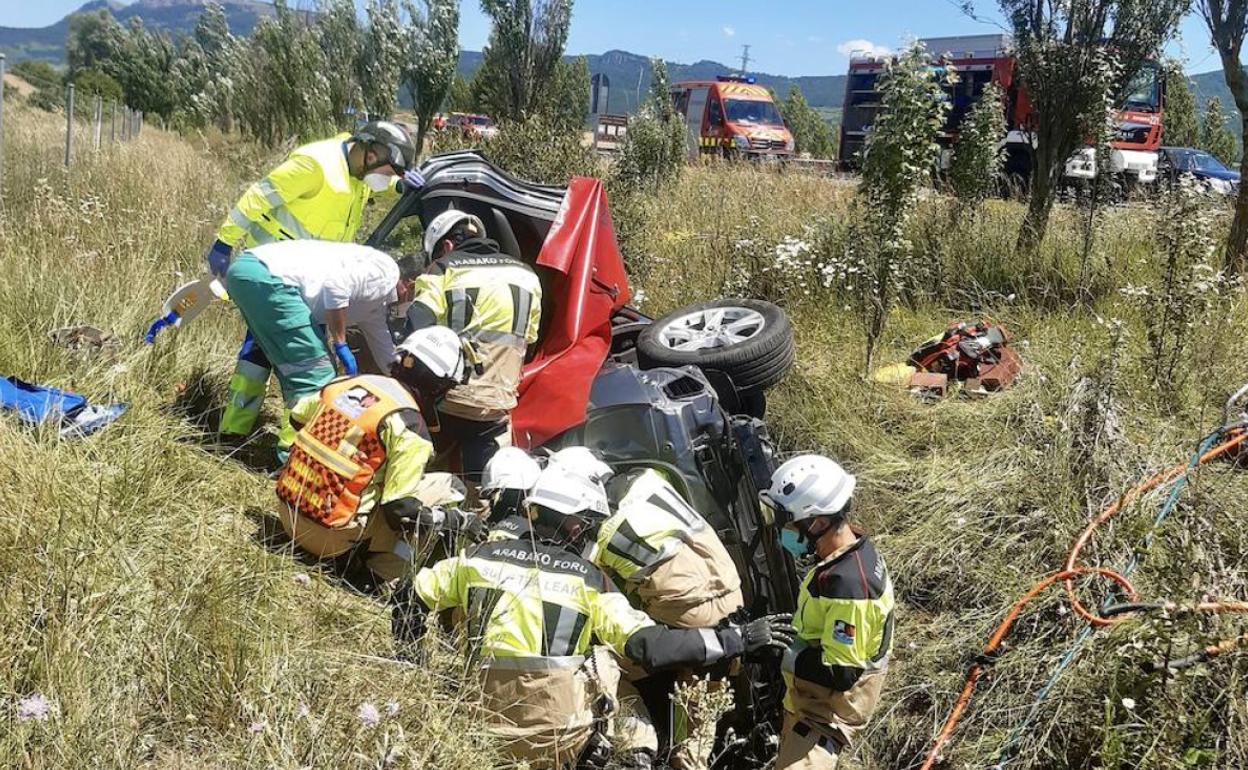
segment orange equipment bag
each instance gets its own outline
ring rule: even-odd
[[[278,477],[276,491],[279,498],[299,514],[327,527],[340,528],[351,524],[359,510],[360,498],[387,457],[379,435],[380,424],[390,415],[398,411],[419,408],[399,382],[371,374],[332,382],[320,394],[321,404],[313,419],[298,432],[287,462]]]
[[[1009,346],[1010,335],[1004,327],[981,321],[977,323],[958,323],[951,326],[942,334],[925,342],[911,354],[908,363],[921,371],[946,375],[950,381],[973,383],[984,390],[993,391],[1010,387],[1021,371],[1022,360]]]

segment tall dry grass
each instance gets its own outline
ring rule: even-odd
[[[1011,604],[1038,579],[1061,568],[1073,539],[1100,508],[1153,471],[1188,459],[1199,438],[1220,421],[1222,401],[1247,379],[1248,310],[1241,288],[1223,284],[1214,314],[1192,332],[1196,341],[1185,364],[1195,375],[1174,394],[1150,383],[1144,323],[1132,291],[1164,284],[1156,228],[1166,225],[1150,207],[1138,206],[1108,212],[1086,261],[1075,210],[1059,209],[1043,249],[1024,258],[1011,250],[1023,210],[1015,203],[991,202],[977,216],[951,221],[951,203],[938,197],[924,201],[911,234],[913,287],[890,319],[878,361],[902,361],[917,344],[953,321],[991,316],[1012,330],[1029,370],[1016,389],[983,401],[952,399],[930,405],[864,378],[864,328],[840,278],[823,287],[820,269],[853,253],[854,206],[851,185],[742,167],[688,171],[681,182],[647,203],[647,220],[629,231],[627,257],[644,280],[645,306],[653,314],[733,288],[781,303],[793,317],[800,349],[795,373],[772,395],[770,424],[786,451],[826,451],[860,476],[858,520],[872,533],[889,564],[900,600],[895,652],[884,704],[864,738],[845,758],[846,767],[902,769],[917,766],[961,685],[966,668]],[[1234,656],[1171,678],[1141,673],[1142,661],[1187,652],[1243,630],[1235,619],[1172,622],[1139,619],[1094,636],[1026,733],[1015,768],[1171,768],[1248,766],[1244,656]],[[1146,599],[1248,598],[1242,513],[1248,476],[1223,463],[1202,471],[1144,560],[1135,584]],[[1011,647],[980,690],[946,757],[948,767],[987,767],[1081,627],[1057,589],[1032,606],[1013,633]],[[1101,531],[1085,554],[1087,562],[1121,568],[1161,504],[1154,493]],[[1085,595],[1099,602],[1104,586],[1090,584]]]
[[[448,665],[426,669],[394,662],[386,607],[294,559],[288,548],[264,539],[272,532],[270,480],[213,451],[192,402],[220,403],[242,327],[229,306],[217,305],[193,325],[146,348],[140,335],[176,282],[195,276],[213,229],[262,157],[254,150],[184,140],[149,128],[137,141],[96,154],[83,149],[71,169],[64,170],[56,142],[59,118],[7,104],[4,207],[0,223],[0,373],[76,390],[97,401],[125,400],[131,409],[121,422],[86,440],[71,441],[0,418],[0,647],[0,768],[205,768],[410,767],[478,768],[491,764],[489,749],[480,738],[471,696],[461,693]],[[116,332],[124,342],[117,359],[82,358],[49,344],[49,329],[87,322]]]
[[[272,158],[212,137],[191,142],[150,130],[137,142],[60,167],[56,118],[16,109],[7,116],[6,183],[0,235],[0,371],[132,404],[127,418],[98,436],[74,443],[0,419],[0,639],[0,767],[484,767],[494,765],[452,658],[426,669],[394,663],[385,608],[264,542],[270,482],[209,448],[200,408],[220,403],[241,325],[225,305],[151,349],[137,340],[179,273],[193,275],[212,228],[244,183]],[[879,361],[898,360],[949,321],[990,314],[1014,331],[1030,371],[1015,390],[985,401],[924,404],[863,379],[863,323],[851,300],[864,286],[853,272],[855,209],[852,185],[796,174],[713,165],[691,169],[657,194],[614,202],[626,257],[650,313],[735,290],[779,301],[794,318],[801,355],[793,377],[772,395],[772,426],[786,450],[825,450],[861,476],[859,515],[888,558],[900,599],[897,645],[884,705],[845,767],[913,768],[950,705],[965,667],[1008,605],[1037,578],[1057,568],[1087,518],[1140,476],[1185,458],[1244,374],[1248,330],[1242,291],[1225,289],[1185,363],[1196,374],[1173,394],[1151,384],[1140,304],[1122,289],[1161,285],[1156,214],[1142,206],[1109,212],[1087,252],[1075,211],[1059,210],[1045,247],[1028,257],[1012,253],[1021,208],[996,201],[974,216],[957,216],[943,198],[925,200],[916,219],[908,283],[881,343]],[[1141,674],[1139,662],[1234,633],[1235,622],[1135,620],[1096,636],[1044,708],[1013,768],[1248,767],[1243,659],[1236,655],[1170,679]],[[1245,597],[1245,529],[1240,511],[1248,477],[1222,464],[1205,469],[1157,540],[1136,581],[1145,598]],[[1026,615],[947,754],[950,767],[985,767],[1080,626],[1055,593]],[[80,321],[111,328],[126,341],[117,361],[82,359],[48,344],[47,330]],[[1120,566],[1157,508],[1155,495],[1125,512],[1087,551],[1089,561]],[[48,719],[24,719],[36,693],[50,704]]]

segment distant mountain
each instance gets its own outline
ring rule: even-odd
[[[1192,92],[1196,99],[1198,109],[1202,114],[1209,100],[1216,97],[1220,100],[1223,110],[1228,116],[1227,127],[1237,136],[1241,135],[1242,125],[1231,93],[1225,82],[1224,74],[1221,70],[1189,76]]]
[[[639,96],[643,100],[648,91],[652,72],[649,58],[620,50],[612,50],[600,55],[585,55],[591,74],[605,74],[610,80],[609,111],[633,113],[637,108]],[[793,78],[762,73],[751,73],[759,83],[772,89],[782,99],[794,85],[798,86],[808,101],[816,108],[838,108],[842,105],[845,87],[845,76],[810,76]],[[719,75],[733,74],[734,70],[727,65],[709,60],[703,60],[690,64],[668,62],[669,77],[674,81],[700,79],[713,79]],[[463,51],[460,58],[459,73],[470,78],[481,64],[482,57],[479,52]]]
[[[210,0],[137,0],[127,6],[110,0],[91,0],[74,13],[109,10],[122,24],[139,17],[147,28],[164,30],[174,35],[191,33],[199,15]],[[651,77],[649,57],[612,49],[604,54],[586,56],[591,74],[605,74],[610,80],[610,111],[632,113],[648,90]],[[7,54],[10,65],[24,59],[42,59],[62,65],[69,20],[68,16],[55,24],[41,28],[0,27],[0,51]],[[783,99],[796,84],[813,107],[835,110],[843,103],[845,76],[788,77],[754,72],[759,84],[772,88]],[[249,35],[260,18],[274,14],[271,3],[257,0],[218,0],[225,8],[232,32],[237,35]],[[732,68],[719,62],[703,60],[691,64],[667,63],[672,81],[691,79],[708,79],[733,72]],[[473,51],[462,51],[458,70],[469,78],[480,66],[483,54]]]
[[[73,13],[109,10],[123,25],[133,18],[141,18],[146,28],[164,30],[174,34],[188,34],[193,30],[196,19],[210,0],[138,0],[126,6],[112,0],[91,0]],[[54,24],[40,28],[17,28],[0,26],[0,52],[6,53],[10,64],[26,59],[43,59],[59,65],[64,62],[64,49],[69,19],[68,15]],[[273,14],[273,4],[256,0],[218,0],[225,9],[231,30],[236,35],[249,35],[259,19]]]

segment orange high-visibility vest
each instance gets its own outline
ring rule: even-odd
[[[403,410],[420,410],[411,395],[396,380],[374,375],[363,375],[329,383],[320,393],[321,404],[313,419],[298,432],[286,464],[277,479],[277,496],[298,513],[327,527],[338,528],[349,525],[358,513],[362,495],[386,458],[386,450],[379,436],[380,425],[388,416]]]

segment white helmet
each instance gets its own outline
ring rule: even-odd
[[[484,491],[501,490],[519,490],[527,492],[534,487],[542,471],[538,462],[519,447],[505,447],[498,450],[485,466],[481,488]]]
[[[542,471],[525,501],[527,505],[539,505],[565,515],[571,515],[591,513],[606,518],[609,514],[609,506],[606,493],[601,483],[592,480],[563,466],[552,464]]]
[[[793,522],[800,521],[817,516],[835,514],[845,509],[853,494],[856,484],[855,476],[849,474],[835,461],[819,455],[808,454],[795,457],[782,464],[772,475],[770,488],[761,493],[761,497],[788,514]]]
[[[463,344],[459,337],[455,332],[444,326],[433,326],[415,331],[399,344],[397,348],[401,368],[411,369],[418,360],[436,377],[459,382],[464,379],[465,366]]]
[[[604,483],[614,475],[614,470],[591,450],[583,446],[573,446],[558,450],[550,456],[549,465],[562,467],[585,478],[598,483]]]
[[[485,235],[485,227],[480,218],[454,209],[450,209],[437,215],[430,223],[425,232],[423,243],[425,252],[432,258],[436,258],[434,249],[438,242],[448,235],[454,228],[462,222],[467,221],[469,227],[475,229],[475,235],[481,236]]]

